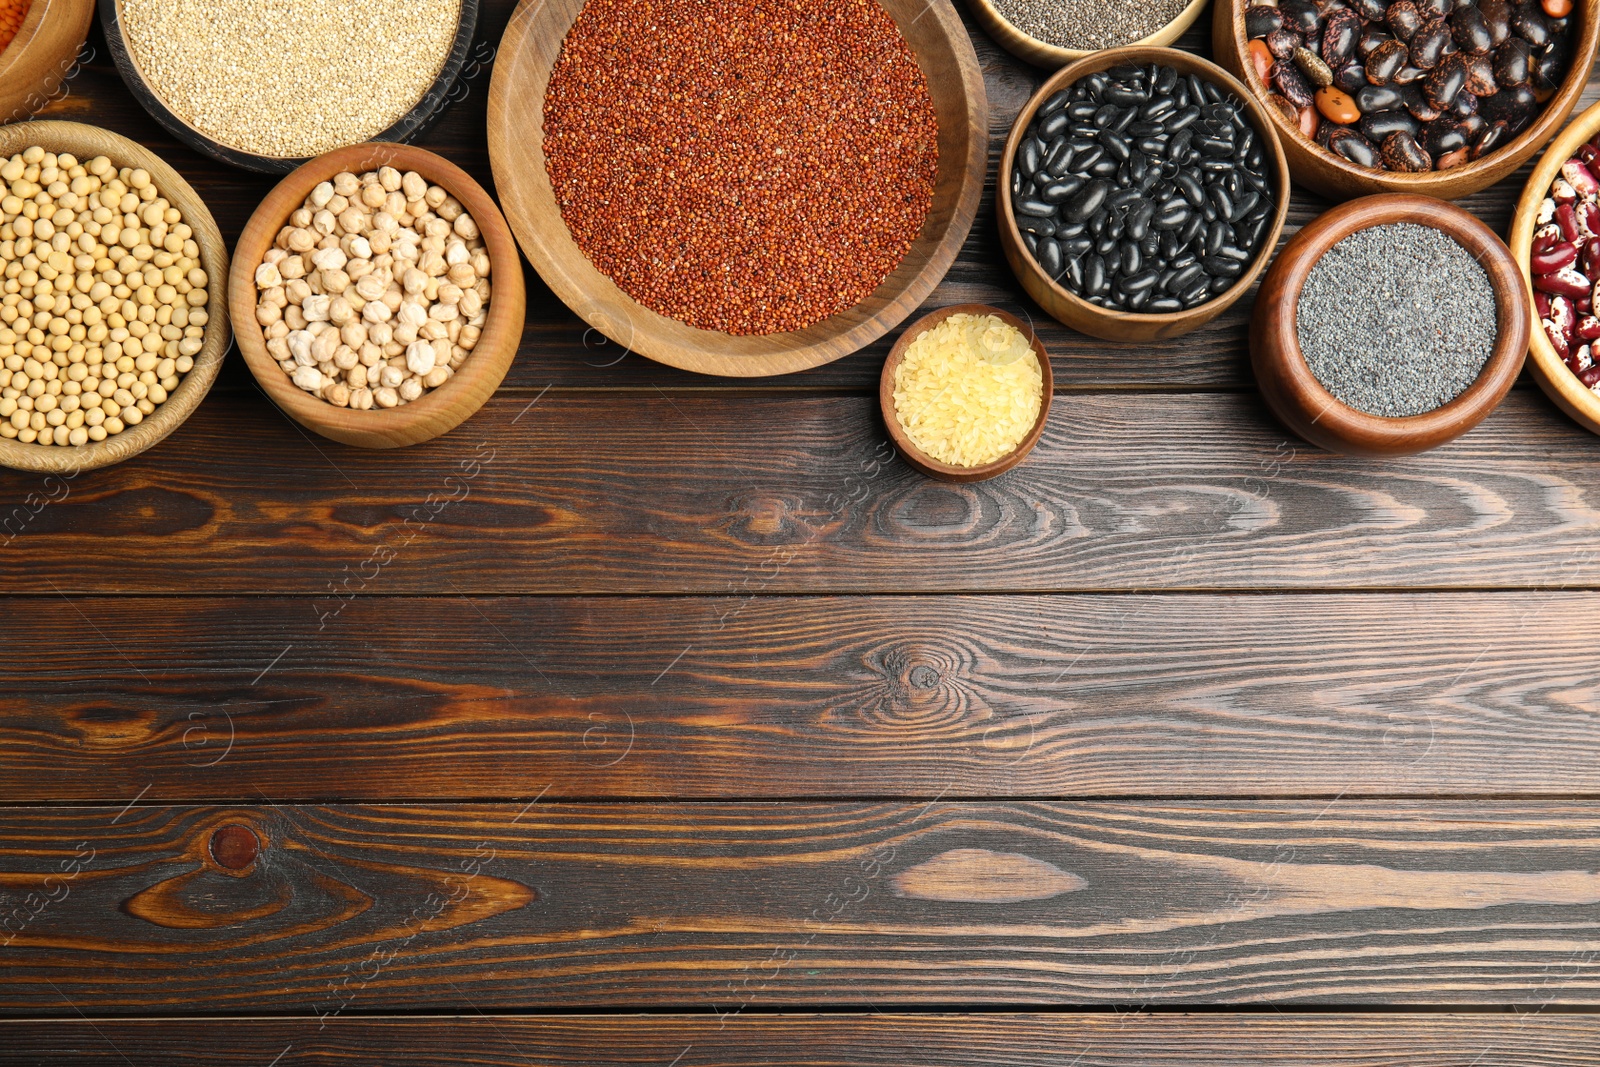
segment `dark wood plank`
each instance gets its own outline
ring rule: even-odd
[[[929,297],[925,310],[969,301],[995,304],[1032,317],[1052,355],[1059,389],[1155,387],[1239,388],[1251,383],[1246,347],[1250,302],[1246,299],[1207,329],[1158,347],[1112,344],[1084,337],[1052,321],[1024,294],[1006,266],[995,229],[992,167],[990,183],[974,232],[945,282]],[[895,333],[854,356],[804,374],[757,382],[699,377],[655,364],[596,334],[560,303],[529,269],[529,320],[522,350],[503,387],[510,392],[536,391],[553,382],[560,388],[607,390],[664,389],[675,392],[872,392]],[[68,86],[68,93],[38,116],[84,121],[111,128],[158,150],[203,194],[231,247],[248,217],[273,184],[270,178],[229,169],[180,145],[142,110],[118,77],[97,24],[89,42],[94,54]],[[416,142],[448,157],[493,191],[485,137],[487,90],[495,50],[516,0],[483,0],[476,49],[441,121]],[[991,106],[991,154],[996,161],[1012,122],[1041,79],[1041,72],[1020,63],[993,43],[958,2],[984,67]],[[1515,200],[1531,170],[1531,164],[1510,180],[1462,202],[1503,233]],[[1328,204],[1298,188],[1285,240]],[[248,373],[237,355],[229,360],[217,387],[223,391],[251,389]],[[1183,41],[1184,48],[1209,56],[1209,19]],[[1579,107],[1600,100],[1599,77]]]
[[[1600,1018],[1565,1015],[1136,1015],[1132,1014],[787,1016],[682,1016],[530,1018],[468,1014],[466,1018],[338,1018],[323,1027],[316,1019],[9,1021],[0,1065],[111,1067],[146,1064],[303,1067],[403,1063],[410,1067],[523,1067],[582,1063],[598,1067],[898,1067],[1225,1067],[1499,1067],[1589,1067],[1600,1039]]]
[[[1305,596],[546,599],[360,599],[324,628],[308,600],[106,599],[1,602],[0,802],[123,802],[141,791],[169,800],[291,800],[480,799],[540,792],[552,798],[925,796],[964,797],[1600,794],[1591,652],[1600,642],[1600,596],[1577,593]]]
[[[1600,443],[1537,396],[1514,396],[1473,435],[1422,457],[1384,462],[1341,458],[1290,440],[1254,398],[1227,395],[1078,397],[1055,406],[1043,441],[1027,463],[998,480],[965,487],[928,481],[892,458],[875,404],[860,398],[755,398],[741,402],[661,395],[626,399],[572,396],[495,400],[453,435],[395,456],[315,442],[259,400],[213,397],[174,437],[127,463],[64,483],[0,471],[0,559],[9,592],[64,597],[90,593],[292,593],[321,598],[321,611],[357,595],[501,593],[761,593],[1576,587],[1600,584],[1599,515],[1587,503],[1600,495]]]
[[[695,1009],[731,1013],[784,1006],[1010,1005],[1259,1003],[1328,1005],[1600,1002],[1600,815],[1591,804],[1387,801],[1161,804],[561,804],[166,807],[149,797],[125,808],[10,808],[0,822],[0,884],[7,896],[0,1011],[42,1015],[272,1011],[326,1016],[397,1009]],[[213,833],[231,825],[252,828],[265,846],[252,867],[233,873],[206,861]]]

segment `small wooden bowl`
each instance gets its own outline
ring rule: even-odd
[[[1017,117],[1001,155],[997,192],[997,212],[1002,248],[1011,267],[1025,289],[1048,314],[1075,330],[1101,339],[1123,342],[1143,342],[1180,337],[1209,323],[1247,294],[1273,255],[1287,217],[1290,198],[1290,177],[1281,145],[1262,103],[1234,78],[1214,64],[1184,51],[1157,47],[1133,46],[1101,51],[1068,66],[1046,80]],[[1229,289],[1196,308],[1164,314],[1134,313],[1105,308],[1077,296],[1047,275],[1025,246],[1012,209],[1012,172],[1017,151],[1036,112],[1051,95],[1089,75],[1126,63],[1139,65],[1157,63],[1216,84],[1241,98],[1257,133],[1268,150],[1277,190],[1274,223],[1251,265]]]
[[[520,257],[514,240],[493,200],[467,173],[441,157],[420,147],[389,142],[373,142],[339,149],[315,158],[284,178],[258,207],[239,238],[229,285],[229,302],[238,328],[238,346],[254,377],[271,400],[298,423],[332,440],[359,447],[385,449],[419,444],[449,432],[479,410],[500,385],[517,351],[524,325],[526,297]],[[266,339],[256,319],[257,292],[253,276],[282,228],[318,184],[346,171],[359,174],[386,166],[417,173],[450,193],[476,221],[490,254],[492,294],[480,340],[456,373],[443,385],[412,402],[393,409],[354,410],[333,405],[295,386],[266,348]]]
[[[968,0],[968,4],[977,21],[1000,45],[1019,58],[1036,66],[1055,69],[1095,54],[1094,50],[1069,49],[1053,45],[1023,32],[1000,13],[990,0]],[[1128,43],[1127,47],[1151,47],[1172,45],[1191,27],[1206,7],[1209,0],[1191,0],[1187,7],[1164,27],[1147,37]]]
[[[1533,298],[1529,261],[1538,211],[1561,167],[1583,145],[1600,133],[1600,104],[1583,112],[1552,144],[1535,168],[1519,201],[1511,228],[1510,249],[1518,265],[1530,305]],[[1600,397],[1584,386],[1556,353],[1539,321],[1534,321],[1530,335],[1531,373],[1551,400],[1577,422],[1594,433],[1600,433]]]
[[[73,72],[93,18],[95,0],[34,0],[16,36],[0,55],[0,124],[25,121],[44,107]]]
[[[988,480],[1020,464],[1037,444],[1047,423],[1053,397],[1053,376],[1049,355],[1030,324],[1001,309],[979,304],[965,304],[947,307],[925,315],[906,328],[889,353],[880,376],[879,400],[884,421],[895,448],[912,468],[927,476],[944,481],[967,483]],[[1040,412],[1032,429],[1011,453],[988,464],[971,468],[952,465],[934,459],[916,445],[899,422],[894,399],[895,374],[911,344],[921,335],[956,314],[993,315],[1021,331],[1028,340],[1041,366],[1043,392]]]
[[[898,268],[861,303],[807,329],[764,336],[736,336],[695,328],[645,308],[594,267],[573,240],[561,216],[546,166],[543,125],[545,96],[552,68],[585,0],[521,0],[500,44],[489,100],[489,146],[496,186],[521,246],[545,282],[580,317],[622,347],[654,360],[698,373],[746,378],[799,372],[847,356],[885,335],[921,305],[952,265],[976,217],[987,170],[989,113],[983,75],[967,31],[948,0],[880,0],[914,50],[928,83],[939,126],[939,161],[932,207],[920,235]]]
[[[1269,271],[1257,300],[1250,336],[1252,360],[1259,386],[1269,406],[1288,427],[1310,442],[1331,451],[1363,456],[1397,456],[1415,454],[1449,442],[1473,429],[1496,408],[1521,372],[1530,332],[1530,305],[1514,259],[1493,230],[1468,212],[1433,198],[1403,194],[1385,194],[1356,199],[1324,213],[1294,236]],[[1417,416],[1394,418],[1372,415],[1347,406],[1326,390],[1310,370],[1299,347],[1297,316],[1301,290],[1315,263],[1337,243],[1355,232],[1395,222],[1432,226],[1454,239],[1484,266],[1495,294],[1499,331],[1493,351],[1475,382],[1460,396],[1439,408]]]
[[[118,463],[151,448],[172,433],[193,413],[212,387],[232,338],[224,289],[229,271],[229,257],[219,229],[203,200],[185,180],[161,158],[133,141],[101,128],[60,120],[0,126],[0,158],[6,158],[35,144],[55,152],[68,152],[84,161],[103,154],[117,166],[146,169],[162,196],[181,212],[201,251],[201,264],[209,279],[208,319],[201,352],[194,357],[194,365],[170,397],[140,423],[102,441],[78,446],[43,446],[0,438],[0,465],[21,470],[55,473],[96,469]]]
[[[1387,172],[1360,167],[1321,147],[1271,108],[1264,109],[1280,135],[1294,181],[1334,201],[1380,193],[1410,193],[1452,200],[1483,190],[1507,177],[1544,145],[1567,119],[1588,84],[1600,35],[1600,0],[1577,0],[1572,17],[1578,19],[1578,38],[1573,47],[1573,65],[1564,83],[1528,129],[1507,145],[1477,161],[1447,171],[1416,174]],[[1213,19],[1213,53],[1219,63],[1251,86],[1252,94],[1263,100],[1270,91],[1259,79],[1248,56],[1243,16],[1250,0],[1218,0]]]
[[[306,157],[286,158],[260,155],[233,148],[210,137],[173,112],[145,79],[126,37],[120,17],[120,0],[97,0],[107,44],[122,79],[136,99],[169,133],[196,151],[228,165],[259,173],[285,174],[307,162]],[[471,52],[480,0],[461,0],[461,14],[452,48],[434,83],[412,109],[371,140],[382,142],[405,142],[421,133],[440,116]]]

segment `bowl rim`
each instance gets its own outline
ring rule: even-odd
[[[903,330],[885,360],[880,374],[879,389],[880,409],[893,444],[911,464],[925,474],[945,481],[974,482],[992,478],[1020,464],[1034,449],[1046,428],[1054,394],[1053,372],[1048,352],[1031,323],[1006,310],[986,304],[967,303],[947,306],[922,315]],[[924,333],[956,314],[993,315],[1020,330],[1028,340],[1041,367],[1043,389],[1040,412],[1034,424],[1015,449],[1000,458],[976,467],[964,467],[945,463],[930,456],[915,443],[899,420],[894,399],[895,372],[912,343]]]
[[[940,175],[950,163],[953,187],[946,225],[930,232],[939,214],[939,180],[936,176],[933,206],[912,246],[928,241],[926,263],[895,290],[886,291],[910,261],[910,253],[863,301],[801,331],[743,337],[694,328],[644,307],[591,264],[560,221],[543,154],[543,106],[525,123],[510,117],[527,114],[538,76],[526,68],[543,58],[529,55],[539,46],[558,53],[572,22],[558,34],[530,30],[541,16],[567,6],[542,0],[520,0],[503,36],[490,88],[487,116],[491,165],[512,231],[537,275],[568,309],[623,350],[693,373],[736,378],[759,378],[803,372],[859,352],[895,330],[926,302],[954,265],[976,222],[985,188],[990,146],[988,89],[971,35],[950,0],[923,0],[919,15],[894,18],[931,86],[941,74],[963,86],[960,149],[940,153]],[[954,57],[952,69],[934,68],[905,32],[907,25],[937,25]],[[833,336],[805,336],[876,302],[878,308]],[[519,139],[538,145],[527,169],[505,144],[530,130],[537,136]],[[689,331],[696,347],[678,339],[651,336],[661,323]],[[553,216],[559,229],[548,239],[534,220]],[[529,173],[525,188],[514,176]],[[563,262],[570,245],[572,269]],[[547,195],[553,201],[548,210],[541,199]]]
[[[161,126],[190,148],[220,162],[257,173],[286,174],[317,157],[276,157],[261,155],[227,145],[196,128],[173,111],[146,79],[122,28],[120,9],[123,0],[97,0],[107,45],[117,69],[130,92]],[[439,73],[414,106],[392,124],[363,143],[386,141],[403,143],[416,136],[441,117],[453,89],[464,68],[474,39],[481,0],[459,0],[461,9],[454,39]]]
[[[504,361],[508,368],[523,328],[522,301],[510,290],[504,299],[491,298],[479,341],[463,364],[463,370],[482,354],[472,374],[457,372],[443,385],[399,408],[360,410],[336,406],[297,387],[267,351],[264,331],[255,318],[255,271],[261,264],[241,255],[248,241],[269,250],[288,218],[317,184],[347,170],[357,174],[387,165],[403,171],[413,170],[448,191],[479,224],[492,264],[491,279],[512,278],[508,285],[522,286],[521,257],[492,198],[470,174],[443,156],[414,144],[374,141],[337,149],[312,158],[283,178],[254,211],[236,243],[228,285],[228,302],[235,319],[236,343],[253,376],[271,402],[300,425],[315,429],[326,424],[330,412],[355,433],[381,435],[393,433],[398,420],[419,421],[446,414],[458,393],[468,390],[485,374],[493,374],[491,353],[501,344],[511,344],[511,354]],[[289,197],[290,209],[269,219],[263,214],[279,190],[304,190]],[[440,434],[464,421],[482,406],[481,402]],[[506,371],[503,367],[488,395],[496,391]],[[485,220],[499,220],[500,227],[485,224]]]
[[[1547,142],[1561,126],[1586,89],[1595,61],[1597,44],[1600,40],[1600,0],[1577,0],[1573,16],[1583,15],[1573,53],[1574,62],[1563,82],[1531,124],[1512,141],[1480,159],[1446,171],[1432,170],[1420,173],[1397,172],[1361,167],[1326,149],[1290,124],[1272,108],[1266,108],[1269,120],[1281,136],[1286,136],[1296,147],[1312,154],[1317,161],[1345,178],[1382,186],[1385,192],[1426,194],[1445,183],[1468,183],[1481,178],[1521,150],[1527,158]],[[1244,21],[1248,0],[1228,0],[1233,14],[1227,37],[1253,94],[1263,100],[1272,89],[1260,81],[1247,55],[1248,41],[1244,36]]]
[[[37,36],[46,16],[46,10],[55,0],[33,0],[15,36],[4,49],[0,49],[0,77],[9,72],[10,65],[25,52]]]
[[[1143,38],[1104,49],[1073,49],[1051,44],[1022,30],[995,7],[992,0],[967,0],[981,22],[991,19],[1004,27],[1036,54],[1029,55],[1015,49],[1011,43],[990,31],[1000,45],[1026,62],[1038,66],[1059,67],[1113,48],[1132,47],[1157,47],[1169,45],[1175,41],[1195,23],[1211,0],[1189,0],[1184,9],[1160,28]]]
[[[206,202],[173,166],[152,150],[124,136],[98,126],[61,120],[43,120],[0,126],[0,143],[48,146],[52,140],[84,138],[105,142],[124,155],[112,162],[118,166],[138,166],[148,171],[159,190],[170,199],[170,189],[182,190],[201,213],[185,210],[185,223],[190,226],[201,249],[201,262],[209,281],[208,320],[202,348],[193,367],[167,399],[139,423],[101,441],[77,446],[43,446],[0,438],[0,465],[18,470],[49,473],[79,472],[117,464],[155,446],[183,425],[208,395],[231,345],[232,334],[226,289],[231,255]],[[95,154],[112,155],[103,148],[92,148]],[[63,146],[62,150],[80,156],[71,146]]]
[[[1530,302],[1534,300],[1530,264],[1532,239],[1538,211],[1561,167],[1579,147],[1600,134],[1600,104],[1595,104],[1574,118],[1549,146],[1535,166],[1522,195],[1511,226],[1509,243]],[[1530,349],[1533,376],[1547,395],[1559,405],[1588,421],[1590,431],[1600,433],[1600,397],[1583,385],[1556,353],[1535,314],[1535,327],[1530,332]]]
[[[1015,119],[1002,151],[997,178],[997,212],[999,224],[1019,251],[1033,276],[1067,304],[1095,318],[1137,326],[1159,326],[1214,312],[1220,313],[1247,294],[1271,261],[1287,221],[1291,197],[1292,181],[1282,144],[1264,113],[1269,109],[1221,66],[1193,53],[1162,46],[1133,45],[1094,52],[1054,73],[1042,83]],[[1279,188],[1273,224],[1251,264],[1230,287],[1195,307],[1164,313],[1130,312],[1107,308],[1081,298],[1047,275],[1026,246],[1012,208],[1011,178],[1017,151],[1029,123],[1040,106],[1054,93],[1092,73],[1124,62],[1159,62],[1181,70],[1181,64],[1194,64],[1222,87],[1237,95],[1254,121],[1257,133],[1269,147],[1273,175]],[[1177,65],[1166,62],[1175,56]]]
[[[1319,406],[1314,422],[1342,441],[1364,436],[1381,447],[1398,449],[1419,438],[1448,434],[1453,440],[1479,424],[1500,404],[1520,373],[1526,353],[1527,341],[1517,333],[1529,331],[1530,312],[1523,298],[1517,263],[1497,234],[1477,216],[1449,202],[1413,193],[1380,193],[1345,201],[1319,216],[1296,234],[1279,258],[1284,299],[1273,316],[1272,330],[1278,343],[1276,363],[1300,393]],[[1471,385],[1448,403],[1419,415],[1394,417],[1374,415],[1349,406],[1326,389],[1308,366],[1298,343],[1298,305],[1305,280],[1324,254],[1344,238],[1372,227],[1403,222],[1429,226],[1451,237],[1484,267],[1495,295],[1497,327],[1510,321],[1510,330],[1499,329],[1492,352]],[[1417,207],[1428,207],[1432,217],[1425,219],[1414,215]],[[1441,214],[1450,225],[1441,227],[1432,220]],[[1317,249],[1315,256],[1294,254],[1306,249]]]

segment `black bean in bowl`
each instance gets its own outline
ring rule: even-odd
[[[1251,125],[1245,105],[1234,93],[1192,74],[1155,64],[1146,66],[1125,65],[1090,74],[1046,99],[1030,123],[1013,161],[1010,204],[1025,247],[1044,273],[1074,295],[1106,308],[1146,314],[1174,313],[1200,306],[1230,288],[1248,270],[1272,230],[1276,207],[1269,150]]]
[[[1254,3],[1244,13],[1250,63],[1269,90],[1268,102],[1322,147],[1359,166],[1395,172],[1444,171],[1476,161],[1510,143],[1533,123],[1571,70],[1576,33],[1571,0],[1274,0]]]

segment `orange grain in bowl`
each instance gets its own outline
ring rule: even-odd
[[[0,52],[4,51],[16,36],[32,4],[32,0],[0,0]]]

